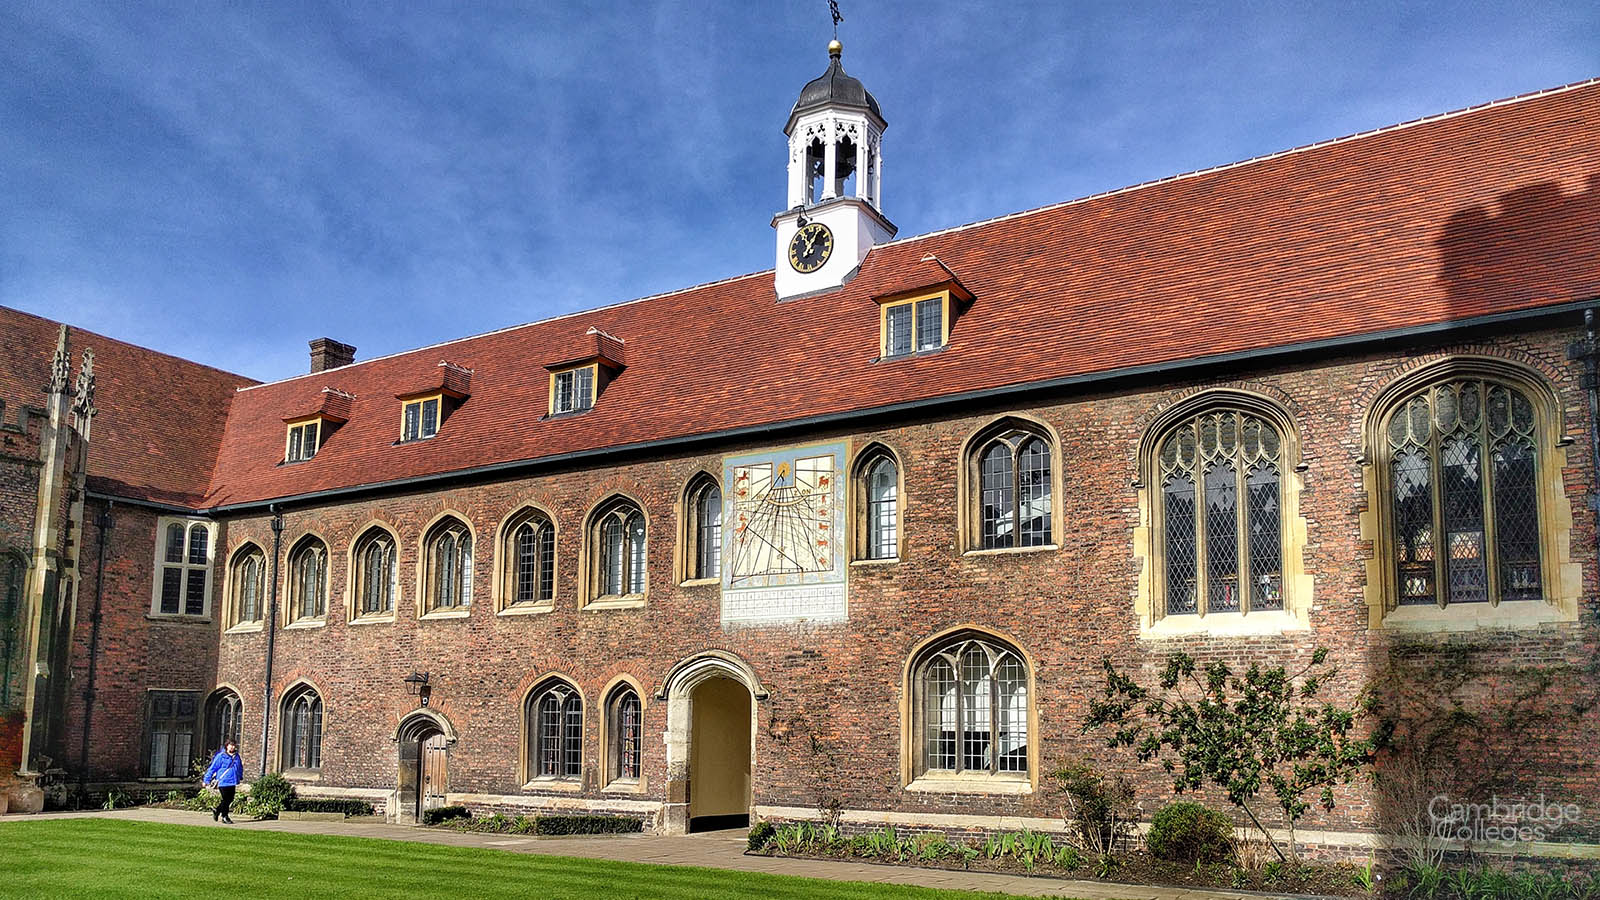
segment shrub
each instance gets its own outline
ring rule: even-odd
[[[747,841],[747,852],[761,852],[771,842],[776,831],[775,827],[771,822],[761,821],[751,827]]]
[[[1049,775],[1064,795],[1082,849],[1096,855],[1116,852],[1119,846],[1125,846],[1132,837],[1133,823],[1137,813],[1133,805],[1134,789],[1125,777],[1104,774],[1087,762],[1075,761]]]
[[[576,835],[599,834],[634,833],[641,832],[643,824],[641,819],[629,817],[598,815],[576,815],[572,816],[540,816],[535,819],[536,828],[535,833],[541,835]]]
[[[1226,815],[1194,802],[1178,802],[1167,805],[1156,813],[1146,839],[1148,849],[1154,857],[1175,861],[1211,863],[1226,861],[1232,853],[1232,822]]]
[[[426,810],[422,813],[422,824],[430,826],[457,819],[465,819],[470,818],[470,811],[464,806],[457,805],[440,807]]]
[[[261,818],[276,817],[284,808],[284,804],[294,797],[294,787],[279,773],[266,773],[255,780],[252,784],[242,811]]]
[[[373,814],[373,807],[369,802],[353,799],[325,798],[308,798],[292,797],[283,804],[283,810],[302,812],[318,812],[341,813],[347,816],[368,816]]]

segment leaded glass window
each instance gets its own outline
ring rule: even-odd
[[[168,522],[162,532],[164,540],[157,557],[158,569],[157,595],[152,612],[167,615],[203,616],[209,614],[209,598],[211,559],[210,525],[204,521],[182,520]]]
[[[1485,379],[1459,379],[1430,386],[1400,403],[1384,423],[1389,495],[1390,545],[1398,605],[1437,605],[1543,599],[1537,492],[1537,416],[1531,400],[1517,388]]]
[[[981,639],[960,639],[923,658],[916,673],[921,694],[918,727],[921,743],[921,772],[1027,773],[1028,769],[1029,741],[1027,670],[1018,653],[1001,645]]]
[[[555,682],[534,691],[530,696],[528,708],[530,743],[529,771],[533,778],[574,779],[581,777],[582,738],[582,700],[566,682]]]
[[[978,518],[977,545],[983,549],[1043,546],[1053,542],[1051,449],[1043,439],[1029,431],[1017,429],[1006,432],[983,444],[977,453]]]
[[[646,581],[646,528],[643,515],[632,503],[624,500],[615,500],[608,503],[596,518],[593,532],[597,545],[597,563],[598,595],[605,597],[639,595],[644,593]]]
[[[240,697],[230,690],[219,690],[207,701],[205,714],[207,745],[200,749],[210,754],[222,748],[228,740],[238,744],[240,740],[242,704]]]
[[[617,780],[638,780],[640,773],[640,755],[642,739],[642,710],[638,695],[631,689],[624,688],[614,695],[612,719],[613,725],[613,758],[612,779]]]
[[[898,471],[894,460],[885,452],[870,461],[865,469],[863,486],[866,499],[865,520],[865,559],[892,559],[898,557]]]
[[[1165,616],[1283,609],[1281,482],[1282,437],[1270,422],[1239,410],[1206,411],[1177,425],[1161,441],[1157,455],[1159,486],[1160,548],[1165,590]]]
[[[435,526],[428,548],[428,578],[429,606],[430,610],[465,609],[471,604],[473,569],[473,544],[470,530],[459,519],[447,519]]]
[[[263,602],[265,578],[265,558],[260,548],[252,547],[235,557],[232,583],[234,620],[233,625],[261,621],[263,614]]]
[[[532,513],[513,528],[509,557],[512,562],[508,595],[511,605],[542,603],[553,600],[554,589],[555,528],[551,522],[540,514]]]
[[[557,373],[553,377],[552,413],[558,414],[582,411],[593,407],[596,368],[592,365]]]
[[[321,618],[326,614],[326,594],[327,560],[326,547],[319,539],[308,537],[300,542],[292,552],[289,559],[290,613],[292,620]]]
[[[356,589],[357,603],[357,615],[362,616],[392,614],[397,586],[398,568],[394,539],[385,531],[374,528],[358,541],[355,554],[357,577]]]
[[[320,769],[323,715],[323,706],[319,695],[312,689],[303,686],[287,695],[284,702],[282,764],[285,769]]]
[[[199,711],[198,694],[190,692],[166,691],[151,691],[148,695],[147,726],[148,732],[148,753],[146,771],[147,777],[164,778],[189,777],[193,758],[199,751],[193,746]]]
[[[690,525],[687,552],[690,566],[688,577],[694,579],[720,578],[722,511],[722,498],[719,485],[708,476],[702,475],[693,480],[688,488]]]
[[[937,350],[945,344],[945,296],[940,296],[898,302],[884,306],[882,313],[883,344],[882,355],[885,360]]]

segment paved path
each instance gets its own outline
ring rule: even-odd
[[[744,855],[745,833],[741,830],[681,836],[637,835],[545,837],[488,834],[360,821],[251,821],[241,817],[234,826],[215,824],[206,813],[177,810],[138,808],[125,810],[42,814],[28,817],[8,816],[4,821],[99,817],[162,823],[297,833],[355,836],[530,853],[759,872],[834,880],[890,883],[950,889],[999,892],[1032,897],[1069,897],[1087,900],[1261,900],[1269,894],[1116,884],[991,873],[953,871],[842,861],[792,859]]]

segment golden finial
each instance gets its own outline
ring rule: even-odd
[[[833,58],[839,58],[842,53],[842,43],[836,38],[831,40],[828,46],[829,55]]]

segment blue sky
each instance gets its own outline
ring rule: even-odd
[[[826,68],[826,0],[577,3],[183,4],[9,0],[0,18],[0,302],[265,380],[303,372],[307,340],[324,334],[357,345],[362,358],[772,267],[771,214],[784,205],[784,119],[801,86]],[[1600,4],[1031,3],[843,2],[844,65],[876,94],[890,124],[884,140],[884,212],[909,236],[1600,74]]]

